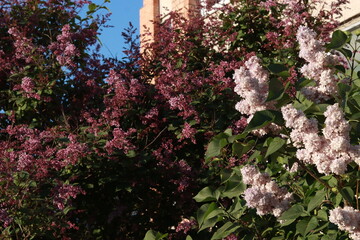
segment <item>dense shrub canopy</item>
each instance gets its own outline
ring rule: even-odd
[[[335,32],[329,45],[323,46],[337,25],[335,19],[345,1],[335,1],[328,12],[324,6],[315,16],[315,6],[322,6],[322,1],[241,0],[220,9],[214,14],[199,16],[189,21],[176,12],[170,13],[159,27],[159,34],[154,42],[144,43],[140,53],[132,25],[123,34],[128,47],[124,60],[106,59],[98,53],[97,38],[108,16],[98,16],[96,12],[104,7],[87,1],[53,0],[3,0],[0,10],[0,161],[0,207],[1,237],[12,239],[142,239],[147,232],[146,239],[185,239],[188,233],[195,239],[243,239],[244,233],[249,238],[262,239],[272,237],[291,239],[313,235],[319,237],[334,234],[335,238],[345,233],[336,233],[337,226],[355,236],[354,228],[340,224],[342,211],[357,212],[350,207],[357,208],[356,164],[348,158],[342,161],[351,167],[327,168],[308,157],[319,152],[308,152],[307,142],[294,134],[302,128],[293,123],[298,116],[305,124],[318,126],[308,133],[328,148],[330,139],[342,136],[334,152],[343,157],[351,152],[354,159],[357,155],[357,93],[353,50],[344,47],[348,38],[343,32]],[[254,192],[266,195],[266,201],[275,201],[268,207],[257,201]],[[342,125],[341,133],[324,129],[333,124]],[[295,162],[303,168],[303,172],[289,173]],[[85,17],[78,14],[84,6],[89,9]],[[330,119],[330,112],[337,112],[338,122]],[[302,35],[299,28],[308,33]],[[339,58],[341,52],[347,58]],[[307,119],[314,116],[318,121]],[[304,40],[303,35],[312,37]],[[354,120],[348,125],[349,118]]]

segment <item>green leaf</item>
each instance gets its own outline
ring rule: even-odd
[[[355,99],[356,104],[360,107],[360,94],[356,94],[358,95],[353,95],[352,97],[354,101]]]
[[[213,202],[209,204],[205,204],[200,207],[197,212],[197,221],[199,224],[199,226],[203,223],[206,218],[213,210],[217,208],[217,206],[215,202]]]
[[[236,223],[228,222],[227,222],[220,228],[215,232],[211,239],[212,240],[222,239],[226,237],[237,230],[237,229],[241,227]]]
[[[352,88],[348,85],[343,83],[339,83],[338,86],[340,94],[343,99],[348,96],[351,89]]]
[[[70,211],[76,209],[76,208],[71,206],[67,206],[64,210],[63,208],[63,212],[65,215]]]
[[[260,155],[261,157],[261,151],[257,150],[255,150],[253,154],[248,158],[248,162],[252,161],[254,159],[259,157]]]
[[[330,43],[326,45],[326,47],[328,50],[331,49],[337,49],[341,48],[345,43],[346,45],[347,38],[348,38],[346,34],[340,30],[336,30],[332,35],[332,38]]]
[[[339,49],[337,50],[339,51],[345,56],[348,58],[351,58],[353,54],[351,50],[344,48]]]
[[[326,236],[324,236],[320,239],[323,240],[336,240],[337,238],[338,232],[340,231],[334,230],[328,230]]]
[[[327,222],[328,220],[328,216],[326,210],[322,209],[321,208],[318,212],[317,216],[318,218],[319,219]]]
[[[288,69],[285,65],[281,64],[269,64],[271,65],[267,65],[269,66],[267,67],[269,71],[277,75],[285,75],[287,73],[288,75]]]
[[[221,183],[222,184],[223,184],[228,181],[229,181],[231,177],[235,174],[231,169],[222,169],[220,173]]]
[[[37,183],[34,181],[30,181],[29,183],[29,187],[37,187]]]
[[[224,133],[229,136],[232,136],[232,130],[233,129],[229,128],[225,130]]]
[[[303,206],[298,204],[296,205],[294,205],[286,211],[282,213],[282,215],[277,219],[282,220],[294,220],[301,216],[304,213],[306,213]]]
[[[132,158],[136,157],[136,152],[133,150],[132,150],[128,151],[128,153],[126,155],[127,157]]]
[[[199,232],[205,229],[210,228],[215,226],[215,224],[221,220],[222,220],[223,212],[223,210],[218,208],[218,209],[213,210],[207,217],[201,225],[198,232]]]
[[[159,240],[164,239],[169,235],[167,234],[162,234],[162,233],[151,230],[148,230],[143,240]]]
[[[284,87],[282,83],[278,79],[274,78],[272,79],[270,79],[269,86],[269,91],[268,96],[266,100],[266,102],[274,100],[276,100],[280,99],[283,95],[284,91]]]
[[[333,200],[334,204],[334,207],[338,207],[342,201],[343,199],[343,198],[342,194],[338,193],[340,194],[337,194]]]
[[[256,141],[252,140],[246,143],[233,143],[232,148],[232,154],[238,156],[240,158],[245,154],[251,149],[252,149],[255,144],[255,142]]]
[[[345,74],[346,70],[344,66],[342,65],[338,65],[334,66],[334,68],[341,72]]]
[[[194,198],[194,200],[197,202],[201,202],[216,201],[219,197],[219,192],[217,191],[212,190],[210,187],[204,187]]]
[[[168,129],[169,131],[173,131],[177,129],[178,129],[178,127],[174,127],[173,124],[169,124]]]
[[[244,131],[249,132],[253,130],[259,129],[268,125],[271,123],[275,123],[279,125],[281,125],[285,122],[284,121],[280,112],[271,110],[262,110],[264,111],[259,111],[255,113],[253,117]]]
[[[314,232],[318,232],[326,228],[328,228],[329,224],[329,222],[327,222],[323,224],[319,227],[317,227],[317,228],[312,231]],[[318,218],[319,220],[319,217]]]
[[[299,104],[299,102],[295,102],[293,106],[297,109],[300,110],[304,112],[308,109],[313,106],[314,102],[313,102],[305,97],[301,92],[297,92],[296,97],[300,102]]]
[[[305,113],[308,113],[318,115],[323,115],[323,114],[326,110],[329,105],[330,104],[314,104],[306,110]]]
[[[310,79],[304,78],[300,78],[295,84],[296,88],[298,91],[304,87],[312,84],[314,82]]]
[[[243,145],[240,143],[235,143],[237,142],[233,143],[232,148],[232,154],[234,155],[238,155],[236,156],[241,157],[243,154]]]
[[[341,196],[351,204],[352,202],[353,204],[354,196],[355,195],[353,190],[349,187],[345,187],[340,190]]]
[[[222,148],[228,144],[227,138],[230,136],[225,133],[221,133],[217,135],[216,135],[209,144],[206,151],[205,155],[205,159],[208,160],[212,158],[213,157],[220,155],[221,151]]]
[[[263,237],[269,234],[271,234],[271,232],[275,229],[272,227],[268,227],[268,228],[263,231],[262,230],[261,236],[263,236]]]
[[[286,142],[287,141],[278,137],[275,137],[271,142],[268,148],[266,153],[265,158],[279,150],[283,145],[285,145]]]
[[[182,59],[180,59],[177,61],[176,68],[181,68],[183,64],[183,63]]]
[[[349,117],[349,120],[356,120],[360,119],[360,112],[359,112],[357,113],[356,113]]]
[[[234,141],[245,138],[248,134],[249,133],[244,133],[240,134],[231,136],[228,137],[228,141],[229,143],[233,143]]]
[[[316,217],[314,215],[313,217],[304,219],[299,222],[296,224],[296,228],[297,232],[299,232],[302,236],[306,236],[311,230],[315,229],[318,225],[318,221]]]
[[[97,6],[96,4],[92,3],[88,5],[88,8],[90,12],[94,12],[96,10]]]
[[[226,197],[231,198],[238,196],[242,193],[243,193],[246,188],[246,186],[242,181],[236,180],[234,181],[230,181],[226,182],[225,187],[225,188],[222,193],[222,197]],[[236,174],[235,176],[237,176]]]
[[[222,209],[218,208],[218,207],[214,201],[213,203],[209,204],[205,204],[200,207],[197,212],[197,221],[199,225],[199,230],[198,232],[202,231],[202,230],[207,228],[212,227],[221,219],[221,214],[223,213]]]
[[[244,206],[245,204],[245,202],[242,206],[242,203],[240,199],[240,197],[235,197],[232,204],[227,211],[229,213],[234,217],[237,219],[238,219],[244,214],[247,209],[248,208]]]
[[[308,240],[319,240],[319,235],[311,235],[306,238]]]
[[[193,238],[189,235],[188,234],[185,240],[193,240]]]
[[[315,195],[315,196],[311,198],[310,202],[308,203],[307,210],[309,212],[311,211],[320,205],[324,199],[326,195],[326,192],[322,190],[323,191],[318,191]]]

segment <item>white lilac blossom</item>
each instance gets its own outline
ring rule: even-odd
[[[322,42],[316,39],[316,33],[312,30],[304,26],[300,26],[297,32],[297,40],[298,40],[300,49],[299,56],[309,62],[303,66],[300,71],[306,77],[315,81],[316,86],[310,86],[302,88],[302,93],[314,101],[326,100],[330,98],[330,96],[337,92],[337,88],[336,84],[340,80],[335,77],[334,71],[327,66],[340,62],[340,58],[338,56],[328,53],[326,53]]]
[[[349,232],[349,235],[351,239],[356,240],[360,240],[360,211],[348,206],[347,206],[342,209],[342,208],[338,207],[333,210],[330,211],[329,221],[337,225],[339,229],[345,231]]]
[[[360,155],[359,146],[352,146],[350,143],[349,133],[350,129],[349,123],[345,119],[344,114],[337,103],[328,107],[324,114],[326,118],[322,136],[318,134],[317,120],[313,119],[308,119],[302,111],[295,109],[292,105],[288,105],[281,108],[282,113],[284,118],[286,127],[292,128],[290,135],[293,145],[297,148],[296,157],[305,163],[316,165],[317,168],[320,173],[328,174],[332,173],[339,174],[345,173],[347,166],[350,162],[355,161],[359,164]]]
[[[272,214],[276,217],[278,217],[285,211],[290,207],[290,202],[292,199],[292,194],[288,192],[285,188],[281,188],[275,183],[277,182],[272,181],[268,174],[264,173],[260,173],[254,166],[248,165],[241,169],[241,173],[243,178],[243,182],[252,186],[244,191],[244,198],[248,207],[252,208],[256,208],[257,214],[261,216],[267,214]]]
[[[269,75],[267,71],[262,67],[260,59],[254,56],[247,60],[243,66],[236,70],[233,77],[236,85],[234,90],[237,94],[243,98],[241,101],[236,104],[235,109],[241,113],[249,116],[248,121],[249,123],[254,114],[258,111],[274,108],[274,101],[266,102],[269,89],[268,88]],[[270,124],[267,128],[259,129],[252,133],[259,135],[265,135],[268,130],[277,131],[279,127],[274,124]]]
[[[269,103],[265,103],[266,98],[268,91],[268,74],[264,68],[260,64],[260,59],[253,55],[249,60],[245,62],[245,67],[243,66],[236,70],[235,69],[234,78],[236,85],[234,91],[244,99],[236,104],[235,109],[244,114],[249,115],[253,115],[255,112],[267,109]]]

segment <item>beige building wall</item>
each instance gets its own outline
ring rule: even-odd
[[[190,10],[196,9],[200,4],[200,0],[143,0],[143,6],[140,10],[140,29],[141,41],[143,42],[147,40],[152,40],[155,38],[157,29],[156,30],[156,25],[152,24],[155,22],[160,22],[160,16],[164,16],[170,11],[180,11],[187,19],[192,17],[188,15]],[[149,30],[150,35],[143,35],[147,32],[146,29],[150,29]]]
[[[148,40],[152,40],[155,38],[157,29],[153,22],[160,22],[160,15],[166,15],[170,11],[175,11],[179,10],[183,13],[185,17],[189,18],[192,16],[188,16],[188,10],[193,9],[198,6],[202,3],[204,4],[205,0],[143,0],[143,6],[140,10],[140,26],[141,42]],[[343,17],[339,19],[342,23],[341,30],[353,31],[360,28],[360,0],[350,0],[350,4],[348,4],[347,8],[343,12]],[[214,2],[218,2],[224,4],[228,3],[230,0],[214,0]],[[144,34],[147,27],[149,29],[150,35],[145,36]],[[334,0],[328,0],[330,2]]]
[[[160,0],[159,6],[160,10],[160,15],[163,16],[167,14],[168,12],[172,10],[173,6],[172,0]]]
[[[348,4],[346,9],[344,9],[342,18],[340,20],[342,23],[342,25],[341,29],[349,31],[353,31],[360,28],[360,0],[350,0],[350,3]]]
[[[143,0],[143,6],[140,10],[140,28],[141,42],[145,42],[149,40],[151,41],[154,37],[156,34],[156,25],[153,23],[159,21],[160,12],[159,3],[160,0]],[[144,35],[146,34],[150,33],[149,34],[151,35]]]

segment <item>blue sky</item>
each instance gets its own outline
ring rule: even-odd
[[[111,2],[105,4],[110,10],[112,14],[108,23],[108,25],[111,25],[115,27],[105,29],[101,32],[100,39],[102,41],[103,45],[101,52],[106,56],[110,57],[112,56],[121,58],[124,45],[123,40],[121,33],[123,29],[128,27],[130,22],[139,30],[139,11],[143,4],[143,0],[111,0]],[[100,5],[105,1],[103,0],[93,0],[94,3]]]

